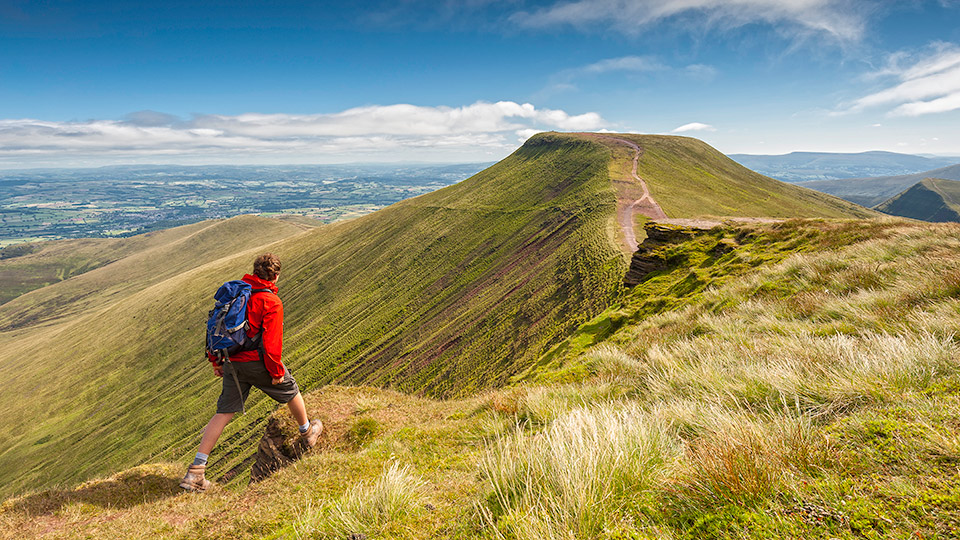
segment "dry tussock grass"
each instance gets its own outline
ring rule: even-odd
[[[592,537],[602,530],[611,516],[619,513],[621,502],[648,490],[667,474],[677,461],[681,448],[670,434],[667,424],[652,417],[633,404],[614,403],[592,408],[577,408],[556,419],[540,433],[530,433],[522,428],[491,443],[481,463],[481,469],[493,486],[490,505],[482,510],[488,523],[497,530],[524,538]]]
[[[582,360],[594,369],[596,377],[577,387],[527,389],[520,408],[539,420],[489,447],[482,469],[495,493],[485,510],[490,529],[511,538],[546,538],[590,537],[633,518],[642,520],[632,530],[668,531],[677,514],[700,515],[722,506],[758,507],[799,495],[807,481],[851,464],[824,426],[860,411],[910,402],[943,404],[935,395],[944,382],[960,379],[960,343],[955,337],[960,289],[960,231],[956,226],[888,226],[885,235],[836,251],[800,254],[719,288],[711,289],[686,308],[656,315],[614,336],[617,347],[607,343],[587,351]],[[927,453],[944,462],[960,457],[960,442],[955,433],[928,420],[943,412],[929,406],[910,421],[932,423],[922,434]],[[628,478],[632,489],[620,492],[614,486]]]

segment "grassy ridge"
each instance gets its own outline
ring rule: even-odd
[[[314,245],[299,241],[289,256],[297,272],[289,278],[289,302],[315,303],[322,298],[322,309],[294,313],[289,324],[297,329],[289,343],[294,355],[311,358],[311,368],[331,378],[377,384],[393,382],[406,391],[448,395],[500,384],[576,322],[585,320],[582,312],[597,312],[615,295],[624,266],[615,249],[605,241],[604,232],[612,210],[613,193],[605,173],[607,154],[602,146],[583,141],[545,138],[525,145],[511,157],[451,189],[405,201],[382,212],[379,220],[346,222],[337,236],[316,236]]]
[[[0,305],[27,292],[47,286],[121,259],[141,250],[170,242],[181,235],[189,234],[190,229],[204,226],[197,225],[193,227],[181,227],[150,234],[121,239],[85,239],[48,241],[14,245],[0,250]]]
[[[875,208],[887,214],[934,222],[960,222],[960,182],[951,180],[927,178],[879,205]]]
[[[0,506],[0,536],[200,538],[338,538],[360,532],[372,538],[670,538],[674,539],[873,538],[955,538],[960,536],[960,440],[960,350],[953,335],[960,294],[960,226],[886,221],[799,221],[713,230],[669,248],[673,265],[650,278],[582,330],[618,312],[629,319],[562,367],[567,383],[522,385],[455,400],[439,401],[366,388],[327,387],[306,397],[331,428],[324,450],[246,490],[221,490],[203,498],[179,493],[175,485],[182,466],[146,466],[76,488],[8,500]]]
[[[560,369],[566,379],[583,382],[525,392],[517,413],[543,430],[522,429],[495,446],[482,465],[492,485],[489,526],[509,538],[612,537],[643,538],[956,538],[960,533],[960,482],[955,465],[960,456],[955,429],[960,423],[960,353],[954,335],[960,231],[956,226],[934,226],[890,221],[836,224],[794,222],[742,232],[716,230],[684,244],[670,247],[675,265],[638,286],[621,304],[581,329],[587,331],[604,320],[626,319],[596,346]],[[596,473],[579,482],[565,482],[572,464],[597,463]],[[738,242],[738,247],[722,255],[714,247],[722,240]],[[740,266],[767,263],[743,274]]]
[[[100,241],[74,240],[48,246],[41,244],[41,252],[23,257],[23,266],[14,266],[10,271],[25,272],[32,270],[34,256],[38,259],[38,271],[49,271],[79,259],[84,271],[77,270],[73,277],[18,297],[0,307],[0,331],[21,329],[59,318],[96,309],[177,274],[232,254],[303,232],[309,227],[283,221],[249,216],[241,216],[230,220],[199,223],[124,239]],[[22,262],[17,258],[10,261],[13,266]]]

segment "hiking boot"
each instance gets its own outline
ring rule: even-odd
[[[197,492],[203,492],[210,488],[212,483],[204,478],[205,465],[190,465],[186,474],[179,484],[180,487],[188,491]]]
[[[315,419],[310,421],[310,425],[307,431],[301,434],[301,438],[308,448],[311,448],[315,446],[323,429],[323,425],[320,419]]]

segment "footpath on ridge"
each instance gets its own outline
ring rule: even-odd
[[[617,221],[624,235],[623,243],[630,253],[636,252],[639,247],[635,231],[635,218],[639,214],[659,223],[695,229],[709,229],[721,225],[725,222],[748,223],[771,223],[784,221],[780,218],[746,217],[726,217],[721,220],[698,218],[669,218],[658,203],[652,196],[646,182],[638,173],[638,163],[645,150],[638,144],[623,138],[601,135],[592,135],[597,139],[626,145],[634,151],[630,176],[633,181],[627,183],[640,187],[639,197],[628,189],[618,189],[617,200]]]
[[[638,174],[638,162],[644,151],[639,145],[626,139],[598,135],[598,139],[624,144],[635,150],[632,162],[631,176],[641,188],[642,192],[639,198],[631,198],[622,192],[618,194],[617,209],[617,220],[624,234],[624,243],[631,252],[636,251],[638,244],[634,230],[635,216],[639,214],[651,219],[660,220],[666,219],[667,216],[660,206],[653,198],[646,183]]]

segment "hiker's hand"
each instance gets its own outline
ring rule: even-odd
[[[272,379],[272,383],[273,385],[277,385],[283,382],[284,378],[285,377],[281,377],[279,378],[274,378]]]
[[[213,366],[215,376],[218,377],[223,377],[223,367],[215,364]]]

